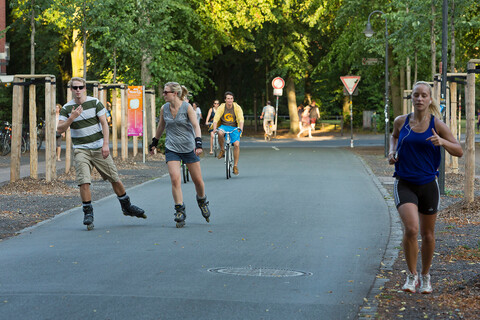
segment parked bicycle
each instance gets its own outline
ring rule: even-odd
[[[43,140],[45,139],[45,122],[40,116],[37,126],[37,150],[39,150],[41,148]]]
[[[229,132],[225,131],[225,141],[224,145],[225,155],[226,175],[226,179],[230,179],[234,164],[234,159],[233,154],[234,146],[231,142],[230,134],[235,131],[241,129],[237,127],[230,131]]]
[[[2,152],[2,156],[6,156],[8,154],[12,151],[12,125],[9,121],[4,121],[2,125],[1,135],[0,142],[0,148]],[[27,139],[28,141],[28,133],[24,133],[27,131],[23,130],[22,131],[22,139],[21,152],[24,153],[27,151],[28,144]]]

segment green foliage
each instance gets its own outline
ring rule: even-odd
[[[342,114],[344,95],[340,76],[352,74],[361,76],[359,95],[353,97],[355,124],[359,121],[363,110],[375,110],[382,118],[384,105],[385,18],[388,22],[389,66],[391,87],[398,87],[399,73],[409,57],[413,76],[415,52],[419,80],[430,80],[431,67],[430,54],[430,23],[435,19],[437,55],[437,66],[441,56],[441,0],[434,0],[435,17],[431,13],[432,0],[226,0],[81,0],[35,0],[36,46],[36,73],[51,73],[66,82],[71,75],[70,54],[75,40],[84,40],[81,32],[78,39],[73,39],[73,29],[84,31],[87,38],[88,78],[112,83],[114,71],[118,82],[138,84],[147,79],[150,86],[161,87],[168,81],[176,81],[185,85],[194,93],[193,99],[199,102],[205,113],[213,98],[223,100],[223,93],[228,89],[236,93],[236,99],[248,114],[253,112],[254,98],[259,109],[262,100],[272,99],[270,82],[276,76],[294,79],[298,104],[311,97],[316,100],[325,116]],[[456,45],[456,67],[464,72],[467,60],[480,57],[480,6],[476,0],[456,0],[454,9],[450,0],[450,18],[454,17]],[[11,43],[11,59],[8,74],[29,73],[31,0],[11,0],[8,15],[7,41]],[[369,14],[374,10],[382,10],[385,15],[373,14],[370,21],[376,35],[367,39],[363,33]],[[9,90],[0,90],[0,104],[9,103]],[[377,65],[362,65],[362,58],[379,58]],[[285,95],[279,100],[281,114],[288,112]],[[146,62],[147,70],[142,70],[142,61]]]

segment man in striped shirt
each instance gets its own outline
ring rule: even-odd
[[[124,215],[146,218],[144,210],[132,204],[118,175],[117,169],[110,154],[109,145],[109,129],[106,117],[106,110],[102,103],[97,99],[86,95],[86,82],[83,78],[75,77],[71,79],[71,88],[73,93],[74,99],[64,105],[60,112],[57,130],[60,133],[64,133],[70,126],[73,145],[76,177],[77,182],[80,188],[80,193],[83,204],[84,217],[83,224],[86,225],[88,230],[93,229],[93,208],[91,202],[91,193],[90,189],[91,179],[91,172],[94,166],[105,181],[108,180],[112,185],[114,191],[117,195]]]

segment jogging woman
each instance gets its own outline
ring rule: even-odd
[[[420,286],[419,292],[426,294],[431,293],[432,289],[429,272],[432,263],[435,246],[435,226],[440,197],[438,184],[436,180],[441,158],[440,147],[444,147],[447,152],[454,156],[460,157],[464,154],[461,146],[444,122],[440,120],[441,115],[438,107],[432,97],[432,91],[430,85],[425,82],[418,82],[413,86],[412,97],[414,113],[398,116],[394,121],[394,126],[390,141],[390,148],[388,156],[389,163],[395,165],[395,175],[394,193],[395,203],[404,227],[403,246],[408,269],[407,278],[402,290],[408,292],[416,293],[416,288]],[[417,237],[420,230],[422,240],[421,251],[421,275],[417,274],[418,243]]]
[[[172,186],[172,193],[175,204],[175,220],[177,228],[184,227],[186,215],[181,186],[181,160],[187,165],[189,171],[197,193],[196,197],[198,205],[204,218],[209,222],[210,212],[206,199],[204,183],[202,178],[199,155],[203,152],[200,127],[198,123],[196,114],[192,106],[184,100],[188,93],[187,89],[175,82],[167,82],[164,87],[163,96],[166,102],[161,108],[160,112],[159,123],[154,137],[149,147],[150,154],[154,154],[152,153],[164,131],[166,132],[165,149],[165,155]]]

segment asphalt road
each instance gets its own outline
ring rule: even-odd
[[[210,157],[203,158],[201,163],[212,215],[210,223],[204,221],[196,204],[194,187],[191,181],[183,186],[188,221],[183,229],[175,229],[173,203],[169,178],[164,177],[128,190],[133,202],[146,210],[148,220],[122,216],[118,201],[112,196],[94,203],[96,229],[87,232],[81,222],[83,214],[79,208],[71,210],[14,238],[0,242],[0,316],[4,319],[354,319],[375,279],[388,238],[390,224],[387,205],[360,160],[347,150],[294,143],[266,143],[252,140],[244,142],[239,166],[240,175],[226,181],[223,161]]]

